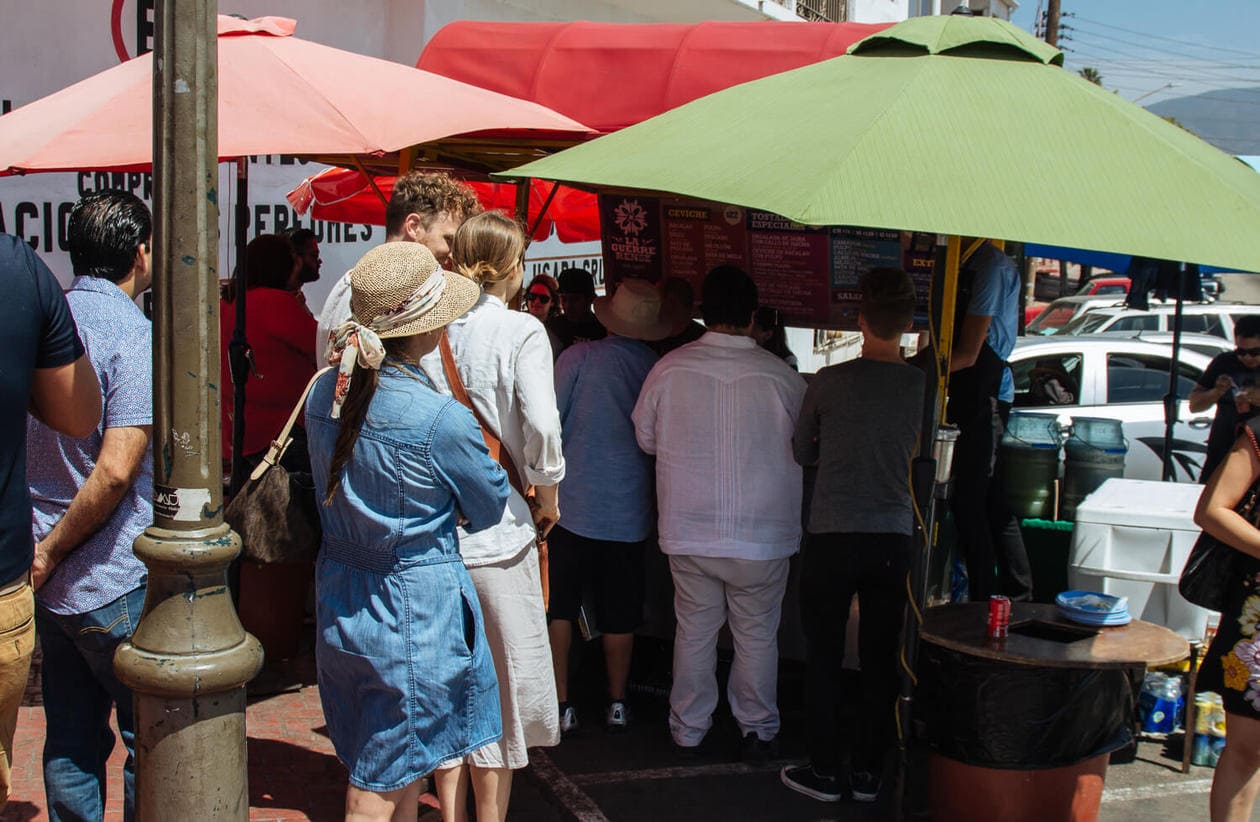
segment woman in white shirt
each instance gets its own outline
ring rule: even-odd
[[[502,739],[461,759],[444,763],[434,775],[445,822],[465,822],[468,775],[474,790],[478,821],[505,819],[513,771],[528,765],[527,747],[555,745],[559,740],[559,716],[541,585],[536,538],[558,520],[557,486],[564,476],[561,430],[554,389],[551,345],[543,325],[528,313],[507,310],[522,286],[525,237],[517,224],[500,212],[485,212],[466,221],[455,236],[451,261],[453,268],[482,285],[481,297],[469,312],[446,327],[456,371],[482,424],[501,441],[516,468],[519,488],[533,487],[533,506],[514,488],[500,524],[473,535],[460,531],[460,552],[477,591],[485,617],[485,629],[498,677],[503,725]],[[432,352],[421,363],[440,390],[457,394],[445,374],[440,352]]]

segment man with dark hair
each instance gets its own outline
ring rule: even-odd
[[[481,211],[481,206],[472,187],[445,174],[415,171],[398,178],[386,208],[386,242],[418,242],[424,244],[444,268],[449,266],[451,247],[456,232],[465,220]],[[333,286],[318,317],[316,348],[317,359],[323,363],[330,332],[334,331],[350,317],[350,281],[348,272]]]
[[[669,318],[672,324],[670,335],[652,346],[660,357],[680,347],[697,340],[705,333],[705,327],[693,319],[694,303],[694,290],[691,283],[685,278],[672,276],[665,279],[661,285],[663,305],[662,309],[663,315]]]
[[[0,431],[7,432],[0,439],[0,638],[0,782],[0,810],[9,797],[13,738],[35,642],[34,605],[30,573],[35,548],[31,528],[31,500],[27,482],[26,421],[28,412],[52,429],[73,437],[86,437],[94,431],[100,419],[101,395],[96,375],[80,341],[71,312],[57,280],[27,243],[14,236],[0,233],[0,277],[6,297],[0,303],[0,347],[5,353],[5,365],[0,370]]]
[[[558,353],[577,343],[602,339],[608,334],[591,309],[595,298],[594,278],[589,271],[571,266],[558,273],[558,286],[561,314],[548,321],[547,327],[559,344]]]
[[[806,696],[810,730],[810,764],[782,768],[781,779],[787,787],[824,802],[841,800],[840,755],[841,733],[837,708],[850,602],[856,593],[861,613],[859,644],[861,691],[849,784],[854,800],[874,801],[879,793],[885,756],[893,737],[893,715],[897,692],[897,648],[903,620],[914,523],[908,472],[917,446],[925,385],[924,373],[901,359],[900,338],[911,326],[915,302],[914,284],[906,273],[893,269],[873,269],[863,277],[858,323],[863,335],[861,358],[822,369],[808,386],[792,443],[800,465],[818,467],[808,518],[808,538],[802,555],[800,605],[807,646]]]
[[[640,448],[656,457],[659,543],[669,560],[675,587],[676,634],[669,724],[674,743],[685,752],[694,752],[706,735],[718,700],[716,673],[718,633],[725,622],[734,637],[735,655],[728,687],[729,704],[742,736],[746,760],[761,763],[774,752],[780,725],[777,703],[777,634],[790,557],[798,550],[801,532],[802,471],[792,458],[791,438],[805,390],[804,380],[778,357],[759,347],[750,335],[758,296],[753,280],[738,267],[721,266],[707,274],[702,293],[703,316],[708,329],[702,338],[663,357],[648,375],[632,415]]]
[[[70,255],[76,276],[66,297],[99,380],[104,401],[100,425],[82,439],[59,434],[32,416],[27,427],[28,481],[34,506],[32,524],[36,545],[31,577],[37,600],[35,619],[42,650],[42,691],[47,728],[43,758],[45,787],[51,816],[60,819],[103,819],[105,805],[105,765],[115,740],[109,724],[113,705],[127,756],[124,771],[124,819],[134,816],[133,694],[115,676],[112,663],[115,648],[135,629],[144,602],[146,569],[131,550],[134,540],[153,520],[151,326],[133,300],[151,285],[151,217],[144,203],[128,192],[102,190],[86,195],[71,210],[68,225]]]
[[[1234,327],[1235,351],[1222,353],[1215,356],[1188,397],[1191,413],[1201,413],[1216,404],[1216,411],[1208,438],[1207,449],[1199,481],[1205,483],[1227,455],[1235,440],[1239,425],[1260,414],[1260,315],[1246,315],[1237,320]]]
[[[298,228],[287,231],[285,235],[290,242],[294,253],[301,262],[298,288],[303,284],[317,281],[320,276],[320,270],[322,266],[318,240],[314,232],[307,228]]]

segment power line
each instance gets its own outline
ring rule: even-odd
[[[1260,57],[1260,53],[1219,46],[1209,46],[1195,43],[1192,41],[1147,33],[1116,26],[1087,18],[1081,17],[1074,13],[1065,13],[1064,16],[1069,16],[1079,21],[1106,28],[1150,39],[1155,39],[1217,52],[1228,52],[1255,57]]]
[[[1200,55],[1151,46],[1145,43],[1137,42],[1113,36],[1106,33],[1084,28],[1069,27],[1065,26],[1065,29],[1074,33],[1081,33],[1113,42],[1148,50],[1157,55],[1164,56],[1171,54],[1198,60],[1204,60]],[[1248,56],[1255,57],[1259,55],[1252,54]]]
[[[1147,64],[1141,69],[1144,73],[1176,80],[1198,79],[1205,80],[1232,80],[1254,85],[1260,83],[1260,68],[1256,75],[1246,76],[1210,66],[1194,67],[1184,64],[1177,64],[1173,67],[1166,63],[1146,56],[1105,44],[1073,39],[1076,52],[1085,55],[1087,59],[1102,59],[1115,62],[1135,62]],[[1134,58],[1129,61],[1115,60],[1115,56]]]

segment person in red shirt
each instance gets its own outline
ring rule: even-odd
[[[247,381],[245,397],[245,428],[243,458],[248,469],[257,464],[284,424],[316,368],[315,335],[316,321],[291,285],[299,282],[303,263],[294,253],[288,238],[273,234],[262,234],[249,243],[246,249],[247,274],[246,301],[246,337],[252,349],[255,376]],[[231,460],[234,391],[228,359],[228,347],[236,320],[232,303],[224,300],[220,312],[222,377],[220,383],[223,460]],[[281,462],[291,471],[310,471],[301,417],[293,430],[294,441]]]

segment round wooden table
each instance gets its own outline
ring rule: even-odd
[[[1096,819],[1110,753],[1132,742],[1134,696],[1146,667],[1172,663],[1189,656],[1189,642],[1171,630],[1135,619],[1125,626],[1099,627],[1080,625],[1062,618],[1054,604],[1012,603],[1010,636],[992,641],[986,636],[988,602],[977,602],[928,609],[921,630],[919,684],[915,700],[934,751],[931,763],[932,814],[938,819],[987,818],[1018,822]]]
[[[923,641],[973,656],[1006,663],[1061,668],[1131,668],[1135,666],[1156,667],[1179,661],[1189,656],[1189,645],[1186,639],[1167,628],[1135,619],[1126,625],[1099,628],[1077,624],[1061,617],[1056,605],[1012,602],[1011,635],[1003,640],[989,640],[986,635],[988,603],[979,602],[937,607],[927,610],[920,635]],[[1021,633],[1019,629],[1029,623],[1040,623],[1082,633],[1085,637],[1067,643]]]

